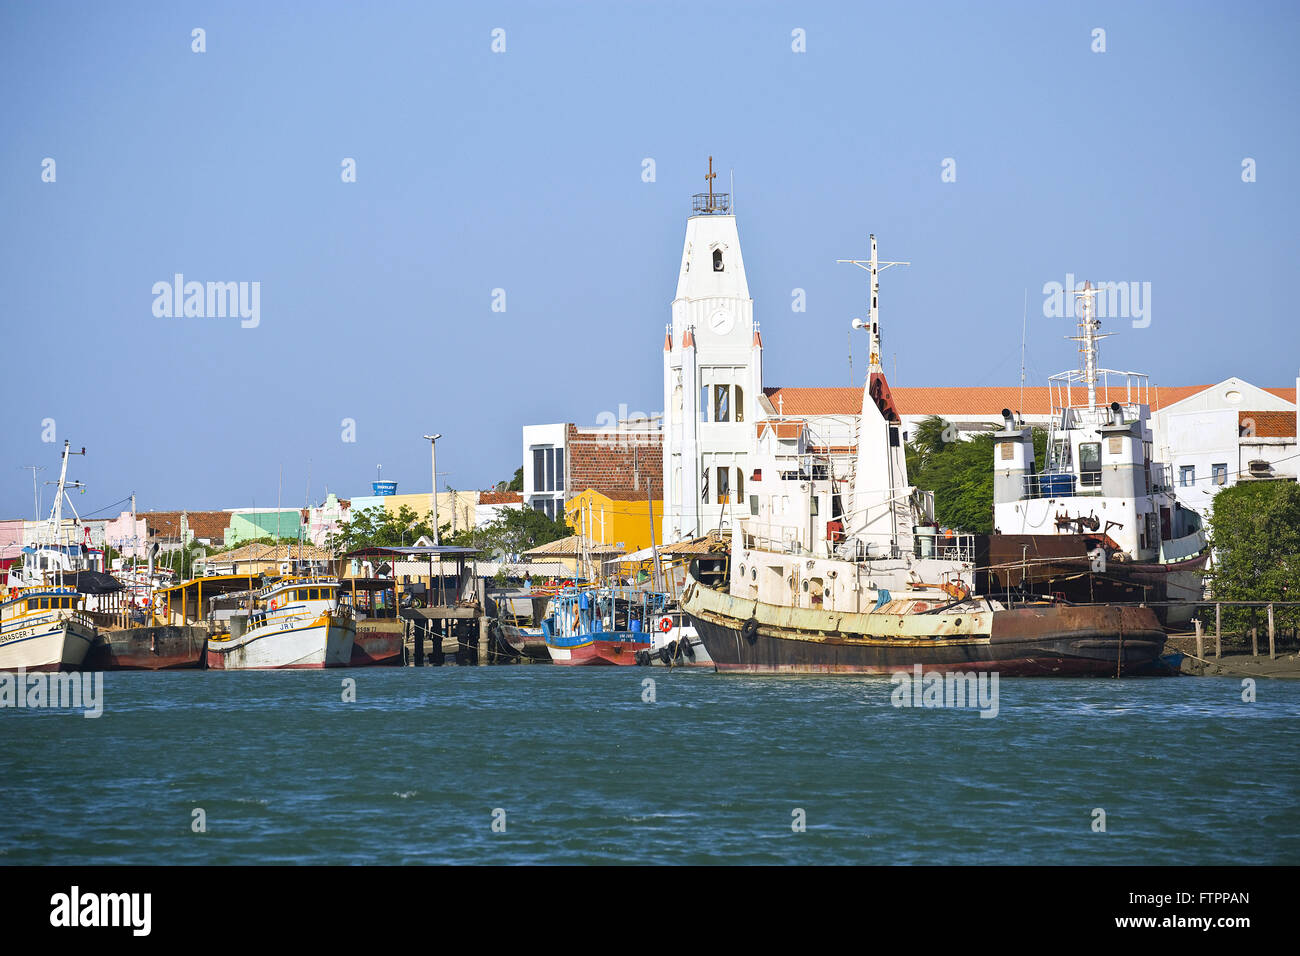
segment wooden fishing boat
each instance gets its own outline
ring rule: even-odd
[[[208,639],[207,664],[210,669],[266,669],[344,667],[351,663],[356,627],[350,605],[338,601],[339,584],[335,578],[293,577],[279,580],[256,593],[253,608],[247,616],[231,617],[231,633]]]
[[[635,665],[637,652],[650,650],[651,644],[648,628],[662,610],[661,595],[632,588],[606,587],[584,588],[571,587],[562,589],[552,601],[552,613],[542,621],[543,632],[553,663],[565,665]]]

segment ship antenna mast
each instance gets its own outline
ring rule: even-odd
[[[1074,294],[1080,301],[1079,335],[1068,338],[1081,343],[1080,351],[1083,356],[1083,366],[1081,370],[1087,390],[1089,410],[1096,409],[1096,387],[1098,368],[1098,341],[1109,334],[1099,334],[1100,324],[1094,313],[1094,301],[1097,291],[1091,287],[1090,281],[1086,281],[1082,289],[1076,290]]]
[[[66,497],[66,490],[69,486],[66,479],[67,466],[69,456],[74,454],[85,455],[85,447],[79,452],[70,452],[70,443],[66,438],[62,455],[60,478],[57,483],[55,498],[47,525],[47,544],[58,544],[58,535],[62,521],[62,504]],[[77,524],[80,524],[80,517],[69,498],[68,503],[77,519]],[[85,487],[78,481],[72,483],[71,487],[78,488]]]
[[[869,365],[869,373],[883,373],[881,362],[881,341],[878,304],[879,292],[879,273],[890,267],[900,265],[910,265],[910,262],[896,261],[879,262],[877,252],[877,242],[875,234],[869,236],[871,255],[870,260],[840,259],[836,263],[846,263],[855,265],[869,272],[871,276],[869,323],[871,347]],[[857,327],[861,327],[861,320],[855,320]]]

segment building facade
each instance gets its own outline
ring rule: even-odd
[[[664,442],[662,480],[664,492],[663,540],[669,543],[702,535],[720,526],[745,495],[744,487],[755,437],[754,426],[763,413],[759,402],[763,393],[763,347],[750,296],[735,216],[728,214],[728,196],[710,194],[706,205],[697,200],[687,223],[675,295],[663,347]]]

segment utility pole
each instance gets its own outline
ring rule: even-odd
[[[40,514],[39,495],[37,479],[37,472],[46,470],[45,466],[35,465],[25,465],[20,467],[31,470],[33,479],[34,509],[34,520],[40,521]]]
[[[440,434],[426,435],[422,436],[431,442],[431,513],[434,530],[435,545],[440,546],[440,534],[437,505],[436,470],[436,441],[443,436]]]

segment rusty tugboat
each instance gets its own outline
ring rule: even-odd
[[[987,671],[1009,676],[1117,676],[1147,671],[1161,655],[1166,635],[1151,607],[1079,605],[1030,597],[1023,600],[975,593],[975,542],[972,534],[937,538],[933,533],[933,495],[908,486],[901,422],[880,362],[877,253],[873,235],[869,264],[871,278],[870,323],[854,322],[871,333],[871,355],[854,458],[837,476],[835,460],[810,446],[803,428],[760,428],[749,492],[749,512],[732,524],[730,550],[692,563],[682,602],[719,671],[792,674],[887,673],[921,667],[923,671]]]

